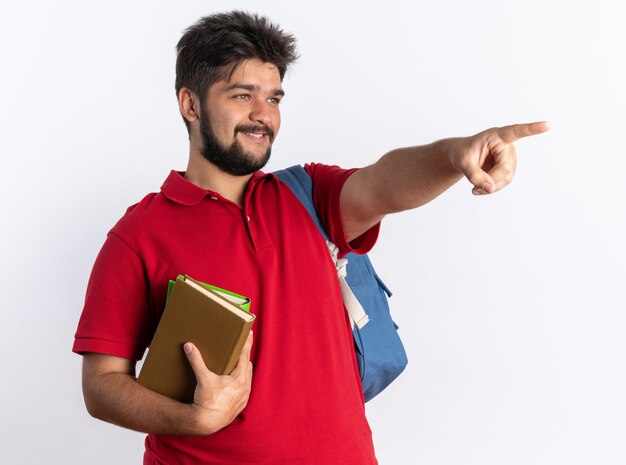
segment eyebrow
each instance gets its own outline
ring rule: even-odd
[[[260,86],[251,84],[235,83],[226,88],[226,92],[235,89],[241,89],[249,91],[257,91],[257,92],[261,90]],[[272,91],[272,95],[277,96],[284,96],[285,92],[281,89],[275,89]]]

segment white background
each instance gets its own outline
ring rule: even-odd
[[[625,9],[620,1],[508,0],[376,2],[318,0],[310,2],[13,1],[0,5],[1,279],[4,287],[0,316],[0,417],[3,464],[141,464],[144,436],[91,419],[84,410],[80,387],[80,357],[70,351],[90,269],[107,231],[131,203],[158,189],[170,169],[186,168],[187,134],[178,114],[174,90],[175,45],[183,30],[203,15],[236,7],[266,14],[298,37],[301,59],[284,81],[283,123],[269,170],[307,161],[334,162],[346,167],[366,165],[392,148],[429,142],[447,136],[468,135],[491,126],[547,119],[553,123],[551,132],[518,143],[519,165],[515,182],[498,195],[475,198],[464,180],[424,208],[386,218],[372,259],[394,293],[392,304],[411,362],[404,375],[367,407],[380,464],[626,464],[625,281],[626,196],[623,142],[626,70],[624,65]]]

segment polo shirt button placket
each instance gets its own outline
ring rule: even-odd
[[[248,232],[252,245],[256,251],[257,245],[256,241],[255,234],[251,226],[251,220],[250,216],[246,213],[244,211],[245,222],[244,224]]]

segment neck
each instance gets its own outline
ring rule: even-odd
[[[185,178],[196,186],[219,193],[223,197],[241,206],[242,206],[245,189],[252,175],[240,176],[234,176],[224,172],[204,158],[198,149],[191,146],[190,150],[188,166],[185,174]]]

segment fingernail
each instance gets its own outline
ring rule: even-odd
[[[190,353],[193,349],[193,347],[191,343],[185,343],[184,346],[184,350],[186,353]]]

